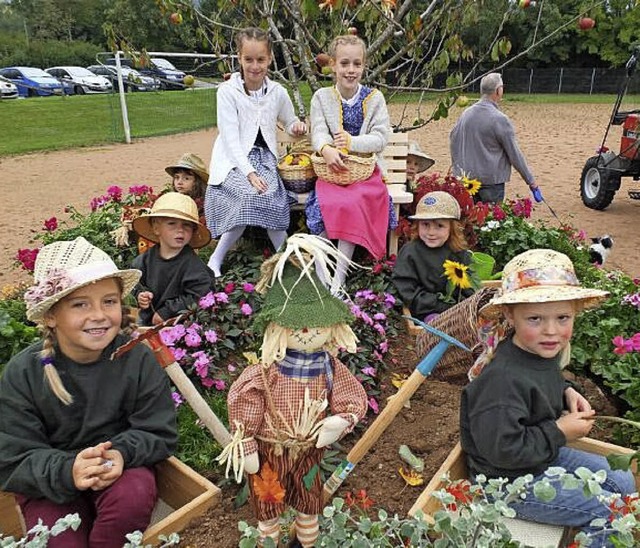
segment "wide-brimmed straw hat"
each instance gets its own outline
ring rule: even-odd
[[[429,156],[420,149],[419,144],[415,141],[408,141],[408,149],[407,156],[413,156],[417,158],[417,172],[421,172],[425,171],[435,164],[435,160]]]
[[[533,249],[516,256],[506,264],[503,270],[502,284],[501,288],[488,304],[479,311],[484,318],[493,319],[499,317],[502,313],[501,305],[525,303],[542,303],[558,301],[580,301],[582,309],[597,307],[609,294],[607,291],[581,287],[574,270],[572,262],[566,255],[550,249]]]
[[[416,214],[408,218],[412,220],[454,219],[459,220],[461,215],[461,211],[460,206],[456,199],[449,193],[442,191],[434,191],[426,194],[421,198],[416,207]]]
[[[185,169],[190,170],[196,174],[206,184],[210,176],[208,170],[202,159],[198,156],[192,153],[187,153],[182,155],[178,162],[165,168],[166,172],[173,177],[177,169]]]
[[[189,245],[193,248],[200,248],[208,244],[211,240],[211,235],[207,227],[200,223],[199,218],[197,205],[193,199],[187,195],[175,192],[169,192],[160,196],[155,202],[151,210],[148,214],[144,214],[135,219],[132,224],[134,231],[143,237],[153,242],[158,243],[158,238],[153,230],[151,219],[161,217],[178,219],[192,222],[196,227]]]
[[[108,278],[121,278],[123,287],[123,296],[128,295],[141,277],[141,272],[135,269],[119,270],[115,263],[105,252],[91,244],[81,236],[72,241],[58,241],[44,246],[37,255],[34,271],[34,285],[26,291],[24,297],[27,307],[27,318],[34,322],[40,321],[53,305],[77,289]]]

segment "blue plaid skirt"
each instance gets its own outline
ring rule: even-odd
[[[204,205],[206,221],[213,238],[218,238],[224,233],[238,226],[256,226],[276,230],[287,230],[290,220],[290,199],[277,170],[277,160],[267,148],[253,147],[247,157],[259,176],[266,181],[268,187],[266,192],[261,194],[251,185],[247,177],[236,168],[231,170],[220,186],[207,185]]]

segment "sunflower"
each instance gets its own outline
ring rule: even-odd
[[[452,260],[446,260],[443,264],[444,273],[448,280],[452,285],[461,289],[472,288],[471,279],[468,272],[469,267],[468,266]]]
[[[473,196],[477,193],[480,188],[481,188],[482,184],[479,180],[475,179],[470,179],[464,175],[462,178],[462,183],[470,195]]]

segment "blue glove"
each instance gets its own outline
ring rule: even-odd
[[[540,187],[535,187],[537,188],[531,188],[531,192],[536,202],[539,203],[544,201]]]

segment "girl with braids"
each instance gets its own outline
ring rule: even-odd
[[[125,535],[131,531],[147,529],[157,497],[153,465],[171,455],[177,443],[175,411],[167,378],[148,348],[139,344],[121,358],[110,360],[112,353],[126,341],[135,322],[121,302],[141,277],[138,270],[119,270],[108,255],[82,238],[71,241],[58,241],[42,248],[35,263],[35,285],[25,293],[28,319],[38,324],[43,333],[43,340],[25,349],[10,360],[0,380],[0,489],[16,493],[28,530],[41,520],[51,528],[59,517],[78,512],[82,523],[77,531],[69,530],[49,540],[49,548],[102,547],[121,547],[126,541]]]
[[[275,250],[279,249],[286,239],[290,218],[290,209],[288,196],[277,170],[277,125],[279,121],[290,135],[303,135],[307,127],[295,115],[292,103],[284,87],[268,78],[267,74],[272,58],[272,47],[268,33],[258,28],[247,28],[237,32],[236,41],[240,70],[217,89],[217,121],[219,133],[213,147],[208,185],[205,197],[205,214],[212,236],[219,239],[217,246],[208,263],[216,276],[220,276],[223,262],[227,252],[241,236],[248,225],[266,228]]]

